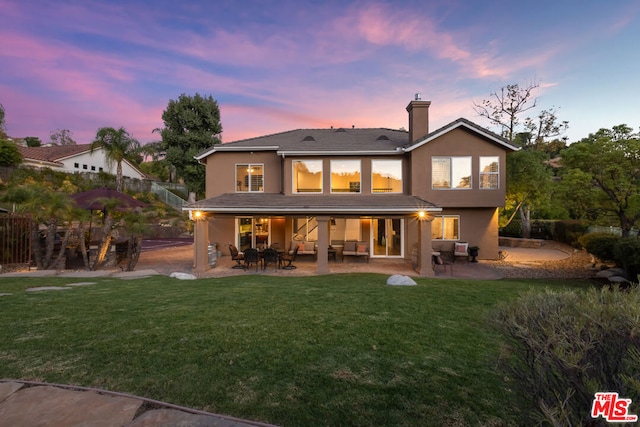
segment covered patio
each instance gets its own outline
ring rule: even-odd
[[[431,222],[433,213],[440,212],[440,207],[414,196],[404,195],[363,195],[356,197],[342,197],[315,195],[254,194],[229,193],[185,206],[195,221],[194,272],[203,273],[210,269],[208,252],[209,244],[215,242],[223,260],[229,257],[228,245],[233,244],[241,250],[251,247],[258,248],[276,243],[286,251],[292,250],[294,242],[312,242],[316,251],[309,261],[315,268],[313,274],[328,274],[337,269],[355,269],[372,271],[373,265],[358,257],[334,264],[333,248],[340,247],[346,242],[354,240],[366,243],[372,261],[388,261],[389,265],[401,265],[413,274],[428,277],[433,276]],[[348,232],[336,236],[336,224],[340,221],[357,221],[357,236],[350,238]],[[304,218],[314,218],[313,238],[308,230],[301,234],[296,221]],[[341,260],[342,249],[338,249],[337,259]]]

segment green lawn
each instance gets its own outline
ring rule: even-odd
[[[385,285],[386,276],[370,274],[305,277],[242,276],[184,282],[164,277],[131,280],[97,279],[97,284],[64,291],[24,292],[27,287],[85,282],[89,279],[54,279],[1,278],[0,291],[13,294],[0,297],[0,377],[71,384],[114,390],[214,412],[286,426],[322,426],[512,425],[511,395],[495,369],[500,340],[489,328],[485,318],[497,302],[509,299],[532,287],[589,286],[583,282],[419,280],[418,287],[394,287]]]

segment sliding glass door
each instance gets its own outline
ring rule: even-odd
[[[402,233],[403,223],[403,219],[397,218],[374,218],[372,222],[372,245],[373,251],[372,256],[383,257],[403,257],[403,238]]]

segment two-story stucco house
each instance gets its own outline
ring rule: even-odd
[[[465,119],[459,119],[435,131],[429,132],[429,101],[414,100],[408,104],[409,131],[380,128],[301,129],[217,145],[199,154],[196,158],[206,166],[206,199],[185,206],[196,220],[195,233],[195,271],[208,270],[207,249],[209,242],[217,242],[225,249],[230,242],[241,249],[276,243],[288,250],[300,242],[314,242],[318,274],[328,272],[328,247],[341,248],[346,241],[364,242],[370,257],[413,259],[421,276],[433,276],[431,258],[434,248],[452,247],[455,241],[480,246],[480,259],[496,259],[498,255],[498,210],[505,202],[505,161],[507,152],[517,150],[509,141]]]

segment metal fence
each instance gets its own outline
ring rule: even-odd
[[[34,222],[30,217],[9,215],[0,215],[0,264],[5,266],[8,265],[28,265],[31,260],[31,239]]]
[[[590,233],[607,233],[619,236],[621,236],[622,232],[620,227],[606,226],[589,226],[587,232]],[[629,236],[632,237],[638,237],[639,230],[635,229],[631,229]]]
[[[151,192],[157,195],[160,200],[177,210],[182,212],[182,208],[187,202],[175,194],[169,191],[164,187],[169,185],[173,188],[176,188],[182,191],[186,191],[186,187],[177,187],[176,184],[170,184],[153,182],[151,185]]]

